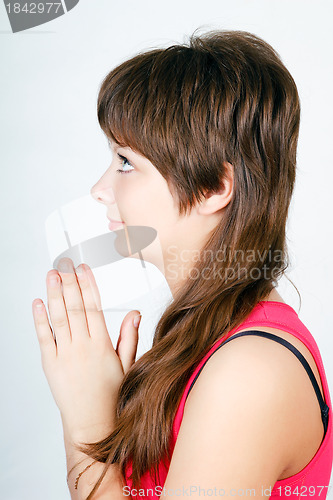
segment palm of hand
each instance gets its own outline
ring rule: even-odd
[[[53,269],[47,273],[47,292],[49,313],[53,331],[49,322],[45,307],[40,300],[33,301],[33,311],[35,326],[41,350],[42,366],[53,396],[61,414],[63,425],[71,436],[77,436],[86,441],[100,439],[112,430],[116,401],[119,387],[125,375],[135,361],[138,339],[138,330],[133,324],[133,318],[139,315],[139,311],[130,311],[123,320],[116,350],[113,346],[105,322],[104,315],[100,306],[100,297],[92,271],[87,265],[81,264],[75,271],[71,259],[63,259],[59,273]]]

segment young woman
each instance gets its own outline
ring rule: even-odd
[[[300,112],[296,83],[271,46],[255,35],[243,31],[213,31],[189,38],[189,43],[140,53],[112,70],[104,79],[98,96],[98,118],[115,154],[109,168],[92,189],[93,198],[106,205],[108,217],[119,222],[110,225],[113,230],[135,226],[155,228],[163,252],[162,265],[154,242],[142,251],[145,259],[162,268],[174,297],[156,326],[152,348],[135,362],[138,331],[133,321],[140,311],[131,311],[123,320],[116,350],[112,345],[98,301],[98,293],[91,269],[83,263],[76,270],[68,259],[47,274],[47,290],[51,327],[44,304],[37,298],[33,304],[34,321],[41,349],[43,368],[62,417],[68,472],[68,483],[72,498],[100,499],[222,496],[326,497],[332,466],[332,431],[330,395],[321,356],[313,336],[275,289],[288,264],[285,229],[294,184]]]

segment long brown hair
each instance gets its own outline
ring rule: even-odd
[[[189,42],[143,52],[117,66],[103,79],[98,98],[98,117],[100,125],[106,136],[122,146],[129,146],[150,160],[166,180],[179,208],[179,215],[186,214],[204,195],[219,190],[226,173],[226,161],[234,168],[233,198],[223,211],[220,222],[210,235],[184,286],[178,290],[157,324],[151,349],[139,358],[127,373],[119,389],[116,412],[116,426],[112,433],[100,442],[81,445],[79,449],[96,460],[105,463],[104,470],[87,499],[91,498],[105,474],[109,464],[118,463],[124,477],[127,460],[132,459],[134,487],[139,487],[141,476],[149,469],[157,482],[157,464],[162,459],[171,460],[169,446],[173,419],[186,384],[195,367],[214,343],[243,321],[258,302],[267,296],[289,265],[285,229],[296,174],[296,154],[300,115],[300,104],[296,84],[275,50],[267,43],[253,34],[242,31],[213,30],[200,35],[189,35]],[[222,249],[224,258],[217,258]]]

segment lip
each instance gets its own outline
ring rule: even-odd
[[[109,221],[109,225],[108,226],[111,231],[119,228],[123,226],[122,225],[125,223],[122,221],[117,221],[112,219],[108,217],[107,217]]]

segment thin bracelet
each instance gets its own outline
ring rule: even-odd
[[[89,467],[95,463],[97,463],[95,462],[97,461],[93,462],[87,466],[84,470],[79,473],[75,480],[75,484],[74,486],[76,490],[78,486],[78,482],[81,476]]]

